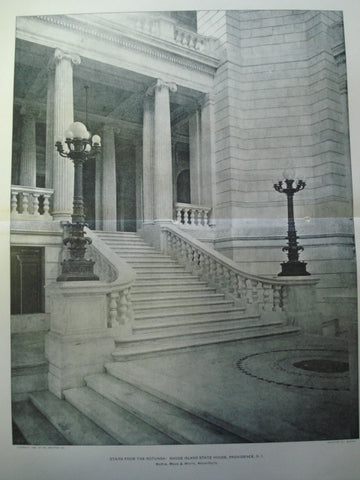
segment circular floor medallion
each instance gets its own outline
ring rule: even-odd
[[[267,382],[285,386],[315,390],[333,390],[331,391],[349,390],[349,378],[348,353],[343,350],[338,350],[312,349],[308,348],[306,349],[287,349],[263,352],[247,355],[237,361],[236,365],[238,369],[248,376]]]

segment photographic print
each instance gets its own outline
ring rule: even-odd
[[[323,441],[358,439],[357,281],[348,110],[346,50],[343,13],[339,10],[218,10],[22,15],[16,18],[11,183],[11,384],[13,445],[139,446],[240,444]]]

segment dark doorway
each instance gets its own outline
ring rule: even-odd
[[[43,282],[44,260],[44,249],[40,247],[11,247],[11,314],[44,313],[44,286]]]
[[[188,169],[184,170],[178,175],[177,180],[177,202],[180,203],[185,203],[190,204],[190,171],[191,170]]]

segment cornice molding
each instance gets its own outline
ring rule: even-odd
[[[66,16],[52,16],[42,15],[35,17],[40,21],[48,23],[89,36],[98,38],[103,41],[109,42],[130,50],[134,50],[170,63],[174,63],[193,71],[198,71],[213,76],[219,63],[216,59],[197,52],[188,51],[184,48],[166,41],[152,37],[153,45],[150,45],[149,40],[146,35],[140,32],[136,32],[136,39],[133,32],[127,32],[123,26],[118,32],[110,30],[101,20],[95,25],[91,24],[87,17],[76,19],[76,20]]]

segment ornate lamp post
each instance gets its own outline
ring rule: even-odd
[[[302,261],[299,261],[299,252],[304,250],[303,247],[298,245],[298,238],[295,226],[293,200],[294,194],[299,191],[304,189],[306,184],[303,180],[293,180],[294,175],[289,175],[290,179],[281,180],[274,185],[275,191],[287,194],[288,218],[288,245],[282,248],[283,251],[287,251],[288,261],[281,263],[282,271],[277,275],[282,276],[298,276],[311,275],[306,270],[306,263]]]
[[[69,245],[70,257],[62,262],[62,272],[56,281],[71,281],[96,280],[100,279],[93,272],[94,261],[85,258],[86,245],[91,243],[91,240],[85,236],[84,228],[85,224],[83,197],[83,166],[84,162],[96,156],[100,150],[100,136],[94,135],[90,141],[90,134],[82,123],[78,122],[73,122],[65,133],[65,145],[60,141],[56,142],[55,146],[59,154],[63,157],[71,159],[74,163],[74,193],[72,222],[68,224],[69,232],[69,236],[64,239],[64,244]]]

